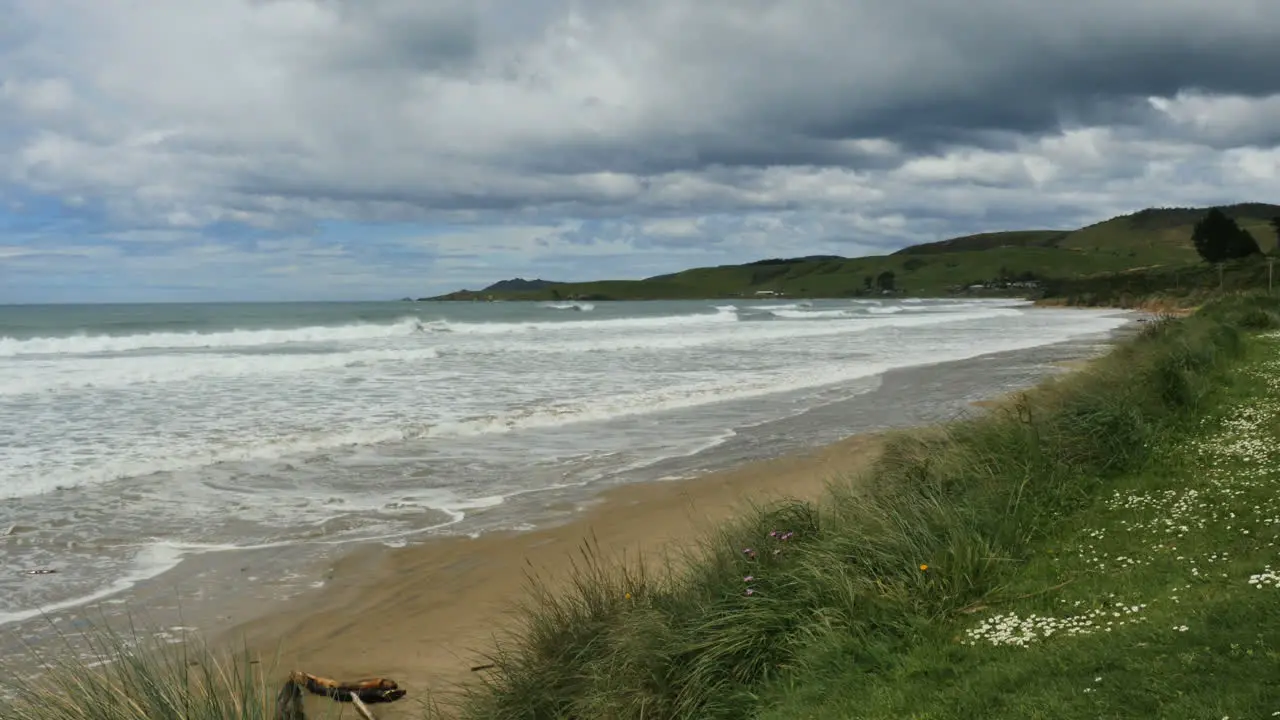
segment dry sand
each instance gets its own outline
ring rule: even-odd
[[[586,543],[594,540],[604,557],[650,556],[692,541],[748,503],[781,498],[816,499],[831,479],[858,474],[875,459],[882,441],[876,436],[855,436],[819,449],[679,481],[645,483],[616,487],[570,523],[532,531],[435,540],[402,549],[368,546],[337,562],[325,587],[290,603],[287,612],[259,619],[233,630],[233,638],[268,656],[278,654],[281,670],[295,669],[341,679],[377,676],[391,677],[409,690],[409,699],[377,708],[378,718],[413,717],[418,708],[410,699],[447,691],[476,678],[470,670],[493,645],[493,636],[512,626],[512,608],[527,588],[527,572],[554,583],[564,578]]]

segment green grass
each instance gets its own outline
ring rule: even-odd
[[[1072,231],[1058,230],[1026,230],[982,233],[912,246],[893,253],[899,255],[915,255],[942,254],[961,251],[983,250],[1012,247],[1056,247]]]
[[[1087,306],[1116,306],[1193,307],[1223,292],[1268,291],[1270,283],[1274,282],[1274,290],[1280,293],[1280,268],[1274,269],[1274,279],[1269,266],[1276,258],[1257,256],[1223,263],[1222,269],[1202,263],[1196,265],[1152,268],[1120,273],[1109,273],[1048,281],[1044,288],[1044,297],[1070,305]]]
[[[486,682],[444,709],[446,716],[491,720],[881,718],[1266,717],[1280,709],[1280,606],[1272,596],[1280,587],[1252,587],[1248,578],[1266,573],[1279,537],[1280,384],[1275,360],[1280,326],[1280,300],[1235,294],[1206,303],[1192,318],[1156,322],[1087,369],[1050,382],[981,417],[936,428],[897,433],[867,476],[835,483],[823,503],[786,502],[750,511],[660,574],[602,563],[588,551],[568,587],[533,586],[516,629],[496,651]],[[162,645],[142,651],[118,642],[102,653],[112,663],[96,668],[69,660],[0,709],[2,720],[253,719],[268,717],[274,679],[250,662]]]
[[[1129,257],[1137,260],[1135,266],[1163,266],[1194,265],[1200,262],[1191,240],[1192,229],[1205,213],[1203,208],[1151,208],[1079,229],[1062,238],[1056,246],[1077,251],[1109,254],[1118,258]],[[1276,237],[1269,225],[1269,219],[1280,214],[1280,206],[1257,203],[1244,203],[1223,207],[1224,212],[1253,234],[1264,253],[1276,248]]]
[[[871,668],[845,662],[854,644],[834,637],[812,655],[814,665],[771,689],[763,718],[1011,718],[1264,718],[1280,712],[1280,492],[1280,337],[1274,333],[1248,342],[1246,357],[1207,398],[1206,412],[1151,440],[1147,461],[1106,483],[1081,507],[1056,519],[1001,590],[968,611],[929,625],[909,648],[882,656]]]

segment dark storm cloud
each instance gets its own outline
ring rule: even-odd
[[[801,136],[762,129],[752,133],[744,128],[736,132],[685,134],[655,134],[648,138],[630,138],[621,142],[584,137],[541,148],[526,148],[527,155],[519,161],[528,172],[568,175],[601,171],[645,175],[656,175],[686,170],[712,171],[719,167],[737,167],[760,168],[783,165],[835,166],[862,169],[890,169],[899,165],[905,156],[893,149],[860,148],[841,144],[840,139]]]
[[[834,118],[802,127],[819,137],[890,137],[907,145],[929,148],[936,142],[972,140],[975,130],[998,130],[1031,134],[1056,131],[1063,125],[1142,124],[1156,119],[1145,98],[1152,96],[1170,96],[1187,89],[1258,96],[1280,92],[1280,42],[1239,43],[1232,38],[1221,38],[1214,44],[1196,44],[1186,37],[1171,37],[1123,46],[1091,46],[1085,41],[1071,52],[1041,53],[1030,47],[987,76],[977,76],[941,91],[912,94],[907,86],[900,95],[877,107],[863,107],[853,98],[848,109],[833,111]]]
[[[952,144],[982,144],[1001,133],[1034,134],[1057,132],[1063,126],[1128,124],[1145,125],[1159,121],[1145,99],[1150,96],[1171,96],[1183,90],[1263,96],[1280,91],[1280,4],[1236,3],[1190,5],[1178,2],[1093,4],[980,2],[957,4],[948,12],[915,1],[888,12],[886,3],[862,3],[821,22],[849,28],[848,49],[831,46],[829,63],[813,62],[795,47],[772,45],[761,54],[771,62],[750,65],[751,74],[726,73],[737,82],[730,87],[746,99],[741,105],[777,128],[816,138],[888,137],[914,152],[932,152]],[[856,50],[869,37],[890,37],[872,41],[870,51]]]
[[[316,0],[319,4],[335,7],[341,26],[333,41],[313,48],[320,66],[329,71],[363,73],[431,73],[455,71],[468,66],[477,59],[480,48],[480,22],[475,4],[453,0],[442,2],[418,2],[414,0],[385,0],[378,2],[363,0]]]

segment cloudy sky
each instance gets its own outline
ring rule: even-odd
[[[878,254],[912,243],[983,230],[1076,226],[1144,207],[1280,200],[1280,3],[1273,0],[697,0],[0,0],[0,302],[264,299],[378,299],[480,286],[510,276],[574,279],[641,277],[691,266],[809,253]]]

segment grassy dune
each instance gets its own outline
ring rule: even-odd
[[[443,710],[446,716],[490,720],[722,718],[927,718],[1266,717],[1279,710],[1280,560],[1274,559],[1279,532],[1280,386],[1276,381],[1280,301],[1240,294],[1212,301],[1190,318],[1161,321],[1082,371],[1053,381],[978,419],[897,434],[870,475],[836,482],[824,503],[775,505],[747,514],[661,577],[595,562],[588,552],[571,587],[530,591],[519,630],[502,644],[486,683]],[[201,658],[191,679],[188,657],[124,650],[105,675],[73,663],[0,710],[2,720],[258,719],[270,685],[249,665],[213,665]]]

